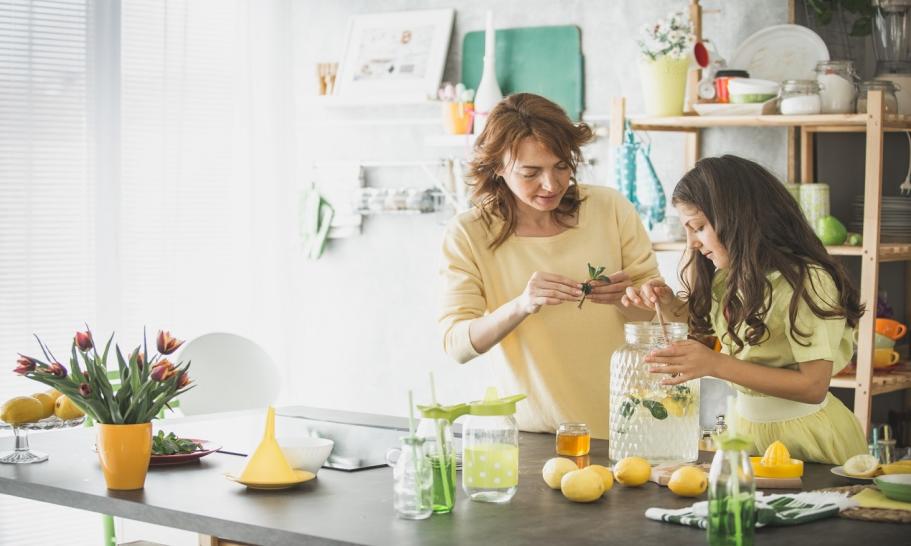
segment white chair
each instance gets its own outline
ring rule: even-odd
[[[277,365],[264,349],[252,341],[239,335],[224,333],[209,333],[187,342],[174,360],[182,362],[192,361],[188,373],[197,386],[179,397],[181,410],[185,415],[189,415],[248,409],[262,409],[276,401],[280,388],[280,373]]]

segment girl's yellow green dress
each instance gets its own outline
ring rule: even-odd
[[[865,436],[855,415],[830,392],[821,404],[805,404],[762,394],[732,383],[737,395],[735,408],[738,430],[752,438],[754,443],[753,453],[760,456],[772,442],[778,440],[784,443],[793,457],[809,462],[842,464],[851,456],[867,452]],[[772,287],[771,305],[764,320],[768,328],[768,337],[755,347],[748,344],[736,355],[738,359],[771,367],[797,369],[797,363],[818,360],[833,361],[833,375],[842,370],[850,361],[854,346],[854,329],[848,326],[844,318],[824,319],[815,315],[805,301],[801,300],[796,317],[797,329],[809,336],[795,340],[790,333],[791,322],[788,311],[793,289],[780,272],[774,271],[766,275]],[[830,275],[820,268],[812,267],[807,284],[807,292],[819,306],[825,308],[837,300],[837,289]],[[720,308],[720,301],[724,288],[725,273],[721,271],[714,280],[711,319],[715,333],[721,340],[722,352],[730,355],[737,346],[724,335],[728,325]],[[738,332],[740,338],[745,340],[746,326],[742,325]]]

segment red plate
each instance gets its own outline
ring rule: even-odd
[[[215,444],[209,441],[198,439],[189,439],[201,445],[202,450],[190,453],[169,455],[151,455],[150,466],[161,466],[185,464],[197,460],[218,450],[221,446]]]

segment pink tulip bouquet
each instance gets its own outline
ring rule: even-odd
[[[158,354],[149,358],[146,339],[125,358],[119,346],[115,345],[118,368],[109,371],[107,361],[113,337],[113,333],[99,355],[91,331],[87,328],[86,332],[77,332],[72,342],[68,370],[36,335],[46,361],[21,354],[14,372],[54,388],[69,398],[73,403],[98,422],[105,424],[133,424],[150,422],[174,398],[194,387],[188,374],[190,362],[174,364],[166,357],[176,351],[183,343],[164,331],[159,331],[157,338]]]

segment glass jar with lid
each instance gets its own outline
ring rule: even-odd
[[[576,457],[587,455],[590,450],[591,437],[589,428],[583,423],[561,423],[556,434],[556,453],[561,456]]]
[[[464,491],[472,501],[499,503],[509,502],[517,492],[519,464],[518,428],[514,416],[516,403],[525,398],[525,394],[500,398],[495,387],[488,387],[484,400],[473,402],[469,405],[469,413],[463,426],[463,459],[462,482]]]
[[[813,80],[785,80],[782,85],[779,101],[779,110],[782,115],[812,115],[821,113],[821,106],[820,87],[817,81]]]
[[[897,87],[893,82],[886,80],[869,80],[861,83],[857,99],[857,113],[867,113],[867,96],[869,91],[874,90],[883,92],[883,100],[885,113],[890,114],[894,114],[898,113],[898,106],[896,94]]]
[[[654,464],[686,463],[697,460],[700,431],[699,420],[699,380],[695,379],[676,385],[664,385],[660,383],[668,375],[651,373],[648,368],[655,365],[644,362],[645,357],[650,351],[687,338],[688,328],[685,323],[667,323],[667,338],[660,325],[646,322],[631,322],[624,325],[626,343],[611,356],[609,457],[612,463],[629,456],[639,456]]]
[[[858,79],[853,62],[846,60],[834,60],[830,61],[819,61],[816,66],[817,80],[821,102],[821,113],[825,114],[844,113],[851,113],[855,111],[855,100],[857,93],[855,83]]]

